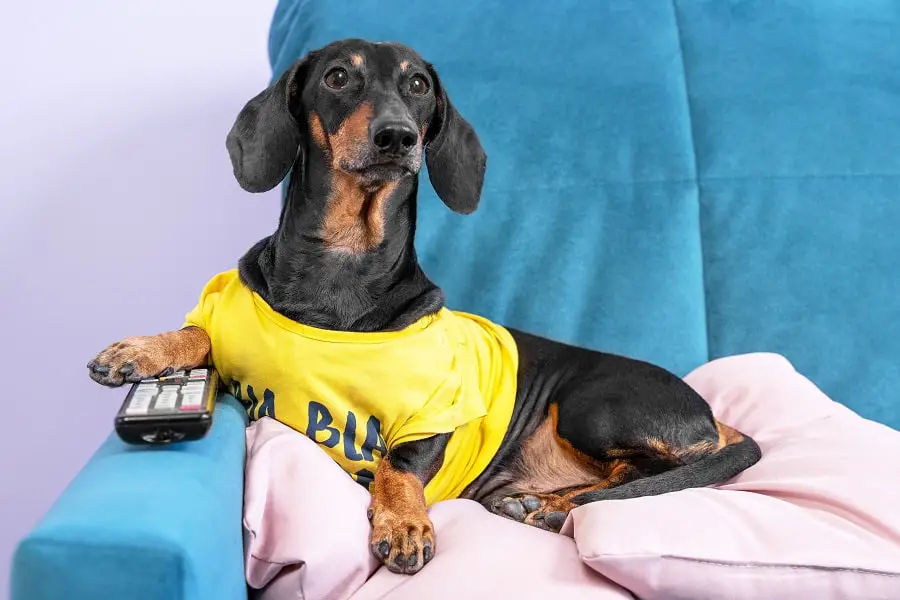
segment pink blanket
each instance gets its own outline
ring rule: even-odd
[[[265,599],[414,598],[577,598],[716,599],[899,599],[900,590],[900,432],[862,418],[829,399],[779,355],[753,354],[716,360],[695,370],[685,380],[709,401],[718,419],[752,435],[763,449],[763,460],[742,474],[713,488],[695,489],[653,497],[589,504],[572,512],[561,535],[544,532],[491,515],[474,502],[457,500],[440,503],[430,511],[437,530],[438,550],[432,562],[413,578],[381,570],[368,551],[367,493],[305,437],[266,417],[247,429],[248,451],[244,517],[247,581]]]

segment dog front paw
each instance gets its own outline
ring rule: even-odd
[[[174,369],[164,343],[159,336],[140,336],[127,338],[108,347],[87,364],[90,378],[101,385],[114,387],[122,385],[126,382],[134,383],[143,379],[171,373]]]
[[[396,573],[413,574],[417,572],[433,558],[435,549],[435,537],[433,525],[423,507],[408,508],[402,511],[396,511],[386,507],[373,507],[368,510],[372,526],[370,545],[373,554],[391,571]]]

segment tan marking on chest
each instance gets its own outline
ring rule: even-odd
[[[326,132],[319,116],[313,112],[309,115],[310,135],[315,143],[324,150],[331,164],[331,183],[328,201],[320,232],[324,244],[330,249],[358,253],[369,251],[377,247],[384,240],[386,203],[398,186],[398,182],[389,182],[377,189],[365,188],[356,174],[343,170],[346,165],[356,163],[361,152],[368,141],[369,124],[374,112],[370,103],[363,103],[359,108],[348,116],[333,135],[329,136]]]
[[[358,253],[364,252],[374,249],[384,240],[386,203],[397,187],[398,182],[389,182],[374,192],[362,188],[358,179],[354,175],[335,170],[332,177],[332,188],[322,226],[321,235],[325,244],[328,248]]]

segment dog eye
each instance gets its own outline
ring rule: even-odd
[[[414,75],[409,82],[409,89],[411,94],[416,95],[423,95],[427,93],[429,89],[429,85],[426,79],[420,75]]]
[[[333,89],[341,89],[345,87],[350,79],[346,70],[338,67],[331,70],[326,74],[324,80],[327,86]]]

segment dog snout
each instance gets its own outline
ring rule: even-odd
[[[400,120],[392,119],[373,123],[371,130],[371,142],[381,155],[392,158],[400,158],[409,154],[417,144],[418,134],[412,124]]]

